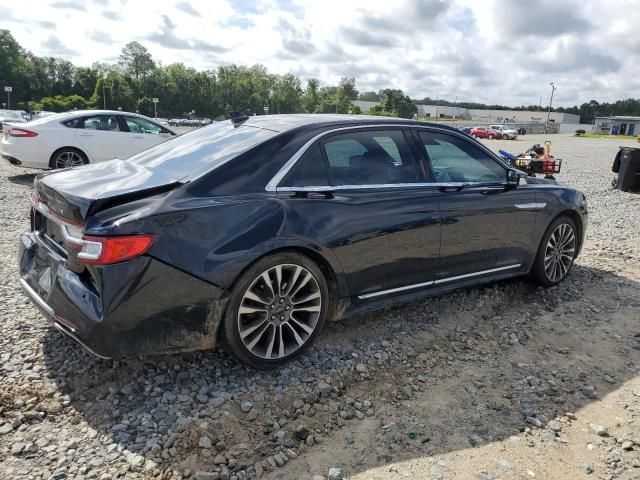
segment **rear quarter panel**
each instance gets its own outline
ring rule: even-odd
[[[332,251],[318,241],[318,235],[308,222],[293,211],[277,195],[266,193],[229,197],[199,198],[181,200],[164,209],[164,212],[128,226],[132,233],[138,230],[158,234],[158,239],[148,254],[158,259],[224,289],[230,289],[240,273],[261,256],[278,249],[296,248],[311,250],[326,260],[336,274],[340,296],[346,296],[346,284],[342,279],[342,268]],[[122,227],[120,233],[128,233]]]

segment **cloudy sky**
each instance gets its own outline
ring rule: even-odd
[[[359,91],[400,88],[414,98],[433,97],[514,105],[548,103],[551,81],[559,86],[553,105],[572,105],[591,100],[608,101],[640,95],[640,2],[636,0],[617,0],[613,3],[600,0],[383,0],[153,0],[23,0],[11,2],[11,9],[0,14],[0,28],[8,28],[24,47],[39,55],[61,56],[83,66],[98,61],[115,63],[122,46],[133,40],[141,41],[163,65],[179,61],[202,70],[222,64],[263,64],[273,73],[296,73],[304,79],[316,76],[323,85],[336,83],[341,76],[356,76]]]

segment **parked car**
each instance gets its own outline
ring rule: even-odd
[[[160,125],[168,127],[169,126],[169,120],[165,118],[154,118],[153,120]]]
[[[2,131],[4,127],[3,126],[4,124],[9,122],[12,123],[24,123],[27,121],[22,117],[21,111],[11,110],[0,110],[0,131]]]
[[[4,132],[0,145],[0,156],[12,164],[30,168],[51,169],[63,168],[104,161],[116,158],[124,159],[174,137],[176,133],[167,127],[157,124],[148,118],[138,114],[118,111],[87,110],[70,112],[48,116],[18,125],[14,122],[5,124]]]
[[[220,333],[233,354],[252,367],[269,368],[287,362],[308,348],[326,321],[438,294],[449,290],[528,274],[544,287],[556,285],[568,275],[582,245],[588,219],[585,195],[556,181],[529,177],[509,167],[484,145],[450,127],[401,119],[317,114],[238,117],[190,132],[128,159],[37,174],[31,230],[20,237],[19,278],[26,293],[50,316],[55,327],[103,358],[213,348]]]
[[[471,129],[470,134],[473,138],[501,139],[503,135],[500,131],[484,127],[475,127]]]
[[[57,114],[56,112],[48,111],[32,111],[29,120],[33,120]]]
[[[470,127],[457,127],[458,130],[464,133],[469,134],[471,133],[472,128]]]
[[[502,138],[506,140],[513,139],[513,140],[517,139],[518,135],[518,131],[512,128],[508,127],[504,125],[492,125],[488,128],[498,131],[502,133]]]

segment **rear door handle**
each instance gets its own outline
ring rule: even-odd
[[[144,137],[143,136],[139,136],[136,135],[132,136],[132,138],[137,139],[144,139]]]
[[[84,137],[91,137],[94,135],[90,133],[79,133],[79,136]]]
[[[439,189],[442,192],[458,192],[462,190],[463,188],[463,186],[440,186]]]

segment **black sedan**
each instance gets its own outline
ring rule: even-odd
[[[219,332],[232,352],[244,363],[260,368],[274,367],[296,357],[313,342],[325,321],[433,295],[456,288],[526,275],[548,288],[564,280],[581,248],[587,223],[587,204],[584,194],[552,180],[524,177],[477,141],[455,129],[439,125],[379,117],[324,115],[277,115],[246,118],[242,116],[188,133],[129,158],[37,175],[31,230],[21,236],[19,265],[21,284],[30,297],[52,318],[54,326],[102,358],[213,348]]]

